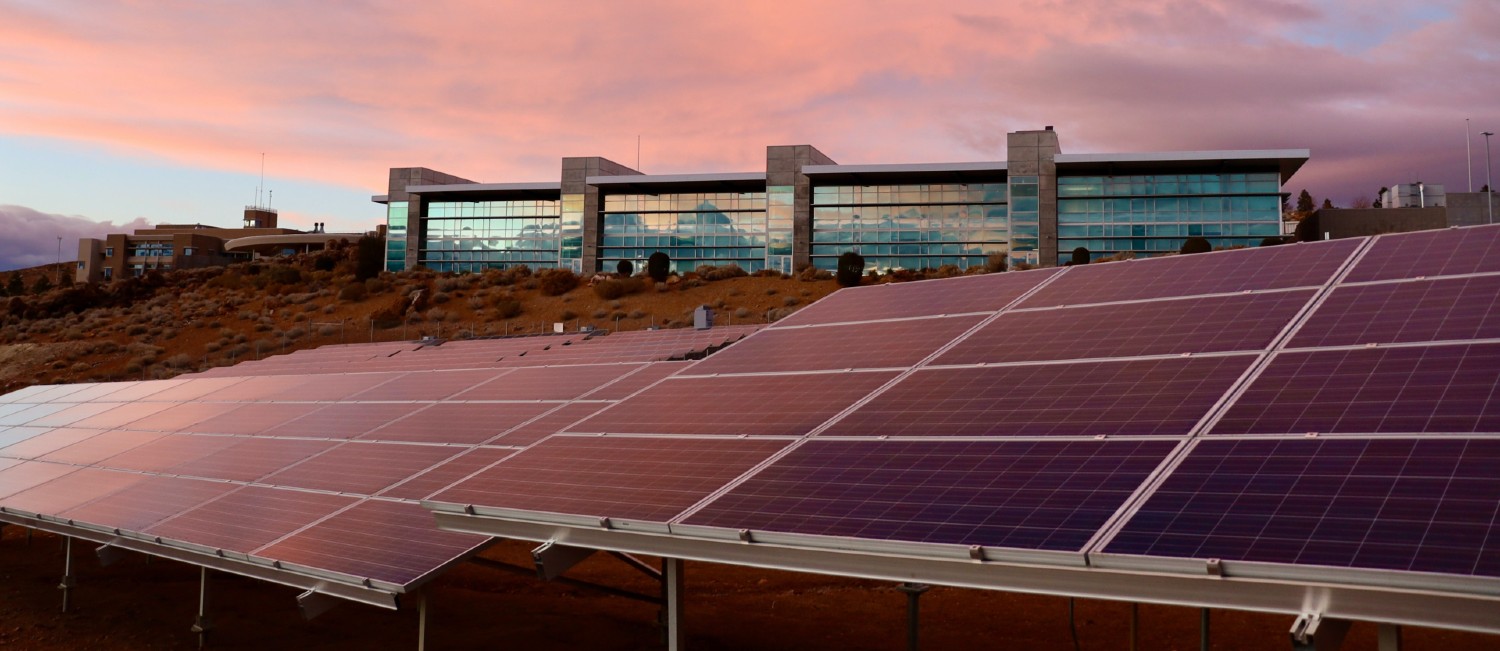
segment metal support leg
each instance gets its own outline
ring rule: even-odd
[[[1378,651],[1401,651],[1402,646],[1401,627],[1395,624],[1378,624]]]
[[[919,597],[931,588],[927,585],[918,583],[903,583],[896,588],[907,595],[908,607],[907,638],[907,647],[909,651],[918,651],[920,647],[919,638]]]
[[[663,584],[666,606],[666,644],[668,651],[682,651],[685,647],[685,637],[683,629],[683,595],[684,589],[683,560],[674,558],[663,558],[664,579]]]
[[[1292,649],[1300,651],[1335,651],[1340,648],[1350,628],[1350,622],[1346,620],[1323,618],[1320,614],[1311,613],[1302,615],[1296,619],[1290,632],[1290,638]]]
[[[1209,609],[1203,608],[1200,612],[1200,651],[1210,651],[1210,614]]]
[[[427,626],[428,601],[426,592],[422,592],[419,597],[418,608],[418,643],[417,647],[418,651],[425,651],[425,642]]]
[[[1130,608],[1129,634],[1128,647],[1129,651],[1137,651],[1138,647],[1139,631],[1139,604],[1135,603],[1131,603]]]
[[[72,537],[65,537],[64,542],[65,568],[63,577],[59,587],[63,591],[62,608],[62,612],[68,612],[70,605],[71,590],[77,584],[71,572],[71,557]]]
[[[208,607],[208,567],[200,567],[200,592],[197,618],[190,630],[197,635],[199,649],[203,649],[206,645],[208,631],[212,629],[212,623],[207,613]]]

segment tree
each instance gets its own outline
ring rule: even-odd
[[[1079,246],[1072,251],[1071,261],[1067,264],[1071,266],[1090,264],[1090,253],[1088,248]]]
[[[670,273],[670,265],[671,261],[669,255],[660,251],[652,253],[648,258],[647,263],[647,273],[655,282],[665,282]]]
[[[1322,204],[1320,209],[1333,209],[1336,207],[1332,203],[1330,199],[1325,198]]]
[[[385,241],[380,237],[364,236],[358,240],[356,250],[356,263],[355,278],[361,281],[377,277],[384,268],[385,256]]]
[[[53,285],[49,278],[44,274],[38,276],[31,289],[32,293],[38,295],[43,294],[52,289]]]
[[[1303,213],[1310,213],[1314,211],[1316,204],[1312,196],[1306,189],[1303,189],[1298,196],[1296,207],[1296,212]]]
[[[862,255],[854,251],[846,251],[838,257],[836,279],[839,285],[843,287],[853,287],[858,286],[864,269],[865,261]]]
[[[634,269],[633,263],[629,260],[621,260],[617,266],[617,273],[622,276],[629,277],[633,275]]]
[[[1189,237],[1183,244],[1180,250],[1180,254],[1189,254],[1204,253],[1212,251],[1212,246],[1208,240],[1202,237]]]
[[[15,297],[23,295],[26,290],[23,279],[19,272],[12,272],[6,284],[6,293],[10,296]]]

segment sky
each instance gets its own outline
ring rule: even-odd
[[[425,166],[481,182],[556,181],[563,156],[603,156],[633,167],[649,173],[763,171],[767,144],[812,144],[842,164],[1003,160],[1006,132],[1055,125],[1065,153],[1308,148],[1313,157],[1285,188],[1346,206],[1384,186],[1418,180],[1466,191],[1465,119],[1472,137],[1473,188],[1485,184],[1484,130],[1500,132],[1500,15],[1492,0],[1306,0],[1074,0],[880,0],[708,3],[697,1],[566,2],[437,1],[403,2],[0,0],[0,270],[53,262],[62,235],[64,259],[76,258],[76,239],[153,223],[238,224],[245,204],[270,203],[286,226],[305,229],[323,221],[330,232],[371,230],[384,216],[370,196],[384,193],[389,167]]]

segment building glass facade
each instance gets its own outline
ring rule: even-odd
[[[390,201],[387,208],[386,270],[394,272],[403,271],[405,267],[407,225],[408,219],[408,201]]]
[[[1278,172],[1257,173],[1175,174],[1059,177],[1058,182],[1058,264],[1071,258],[1071,252],[1078,247],[1086,247],[1094,259],[1127,252],[1142,256],[1178,251],[1186,237],[1205,237],[1214,247],[1255,246],[1264,238],[1281,235],[1280,184]]]
[[[947,264],[966,267],[984,264],[988,254],[1007,252],[1010,242],[1006,183],[884,185],[864,186],[835,185],[819,186],[812,188],[813,232],[811,246],[811,262],[820,269],[836,269],[838,256],[847,251],[856,251],[864,257],[866,269],[879,270],[936,268]]]
[[[622,260],[628,260],[642,270],[646,260],[653,252],[660,251],[670,255],[675,271],[690,271],[701,265],[735,265],[752,272],[765,268],[767,257],[767,192],[727,192],[723,193],[635,194],[605,195],[603,203],[603,236],[599,254],[604,270],[613,271]]]
[[[523,264],[533,268],[557,267],[560,250],[560,202],[556,200],[507,200],[503,201],[448,201],[428,203],[419,261],[425,266],[436,271],[480,271]]]
[[[579,194],[563,194],[561,198],[560,225],[560,266],[577,271],[582,271],[585,195]]]
[[[1037,176],[1015,176],[1009,178],[1010,204],[1010,257],[1013,262],[1023,262],[1034,265],[1039,263],[1037,257],[1040,227],[1039,222],[1039,180]]]
[[[767,187],[767,238],[766,263],[769,268],[788,274],[793,271],[794,231],[794,186],[784,185]]]

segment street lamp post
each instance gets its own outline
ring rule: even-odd
[[[1487,223],[1494,223],[1493,218],[1493,198],[1494,190],[1491,172],[1490,143],[1490,138],[1495,133],[1486,131],[1481,133],[1485,137],[1486,155],[1486,188],[1487,210]]]

